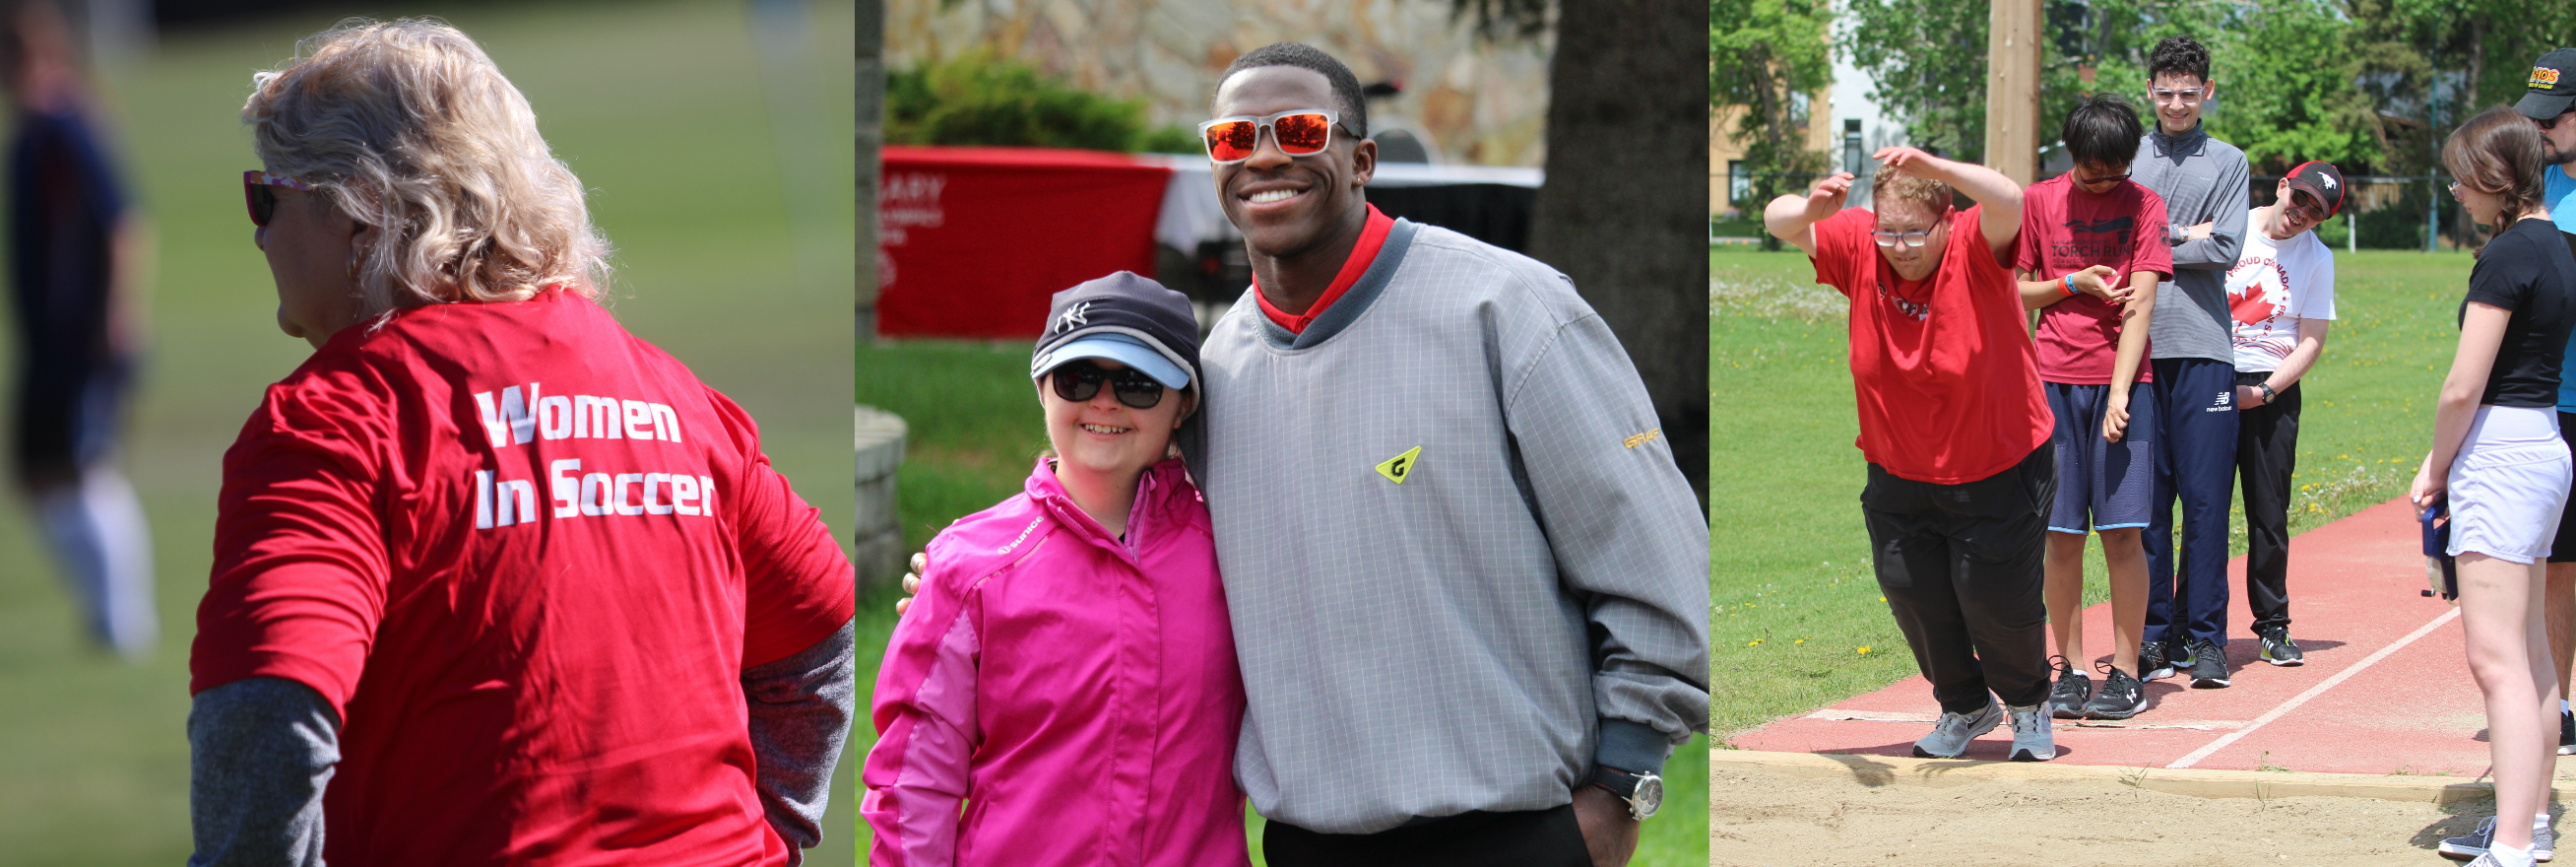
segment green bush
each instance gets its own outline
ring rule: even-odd
[[[1110,151],[1165,150],[1184,152],[1196,149],[1191,132],[1173,126],[1147,132],[1143,100],[1119,100],[1076,89],[1025,64],[979,52],[944,62],[927,62],[913,69],[891,71],[887,79],[887,142],[914,144],[1059,147]]]

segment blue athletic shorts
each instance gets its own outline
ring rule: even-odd
[[[2152,511],[2154,442],[2160,433],[2152,383],[2137,383],[2129,394],[2129,421],[2119,443],[2106,442],[2101,433],[2109,386],[2042,383],[2055,420],[2052,436],[2056,459],[2057,487],[2047,529],[2056,532],[2079,534],[2095,531],[2148,526]]]

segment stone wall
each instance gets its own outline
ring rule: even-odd
[[[1426,141],[1438,162],[1537,167],[1543,160],[1549,37],[1496,44],[1475,37],[1471,22],[1453,22],[1447,0],[888,0],[885,63],[896,70],[981,49],[1031,64],[1089,91],[1148,100],[1150,124],[1192,126],[1207,118],[1207,101],[1223,69],[1242,52],[1276,41],[1306,41],[1342,59],[1363,83],[1399,81],[1405,93],[1371,103],[1371,132],[1402,127]]]

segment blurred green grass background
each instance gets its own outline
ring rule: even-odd
[[[898,471],[898,511],[908,548],[916,550],[955,519],[989,507],[1020,492],[1039,452],[1047,446],[1037,395],[1028,374],[1028,344],[909,340],[864,342],[856,349],[856,401],[902,415],[909,425],[906,460]],[[1644,825],[1640,848],[1631,863],[1640,867],[1699,867],[1707,862],[1707,738],[1696,736],[1666,764],[1667,801],[1660,815]],[[886,603],[861,610],[860,649],[863,664],[872,666],[881,658],[895,621],[888,596]],[[1259,853],[1261,819],[1247,811],[1247,829],[1256,865],[1265,864]],[[862,724],[852,740],[873,744],[874,727]]]
[[[761,422],[766,452],[847,544],[852,513],[847,367],[850,349],[852,10],[847,0],[814,4],[797,63],[763,62],[747,2],[491,3],[426,7],[363,4],[162,35],[156,52],[108,72],[106,105],[135,191],[161,239],[153,294],[154,342],[129,430],[127,461],[155,530],[162,646],[146,664],[133,667],[90,651],[78,631],[73,606],[19,496],[0,501],[0,865],[177,865],[188,856],[187,661],[195,607],[206,583],[220,457],[267,385],[291,371],[310,351],[275,328],[273,288],[240,203],[239,172],[259,166],[237,117],[253,72],[288,58],[296,41],[347,16],[439,15],[476,38],[534,105],[544,135],[589,188],[593,214],[618,249],[614,312],[632,332],[665,348]],[[825,842],[808,864],[853,864],[855,754],[842,762]],[[800,208],[782,178],[781,160],[797,167],[795,183],[832,192],[835,209]],[[784,148],[773,136],[773,108],[801,113],[783,127],[802,132]],[[794,237],[838,239],[830,246],[796,248]]]
[[[1847,303],[1836,290],[1814,284],[1812,266],[1794,250],[1768,253],[1738,249],[1711,252],[1711,363],[1713,488],[1735,504],[1723,531],[1712,534],[1712,656],[1715,702],[1711,730],[1718,740],[1782,717],[1814,710],[1917,673],[1909,651],[1878,592],[1857,500],[1864,476],[1848,362]],[[2295,534],[2403,494],[2430,443],[2432,401],[2458,341],[2454,319],[2472,261],[2466,253],[2337,252],[2336,320],[2321,360],[2301,382],[2304,399],[2290,527]],[[2097,544],[2086,568],[2088,606],[2108,598]],[[2244,554],[2242,498],[2232,508],[2232,555]],[[2293,635],[2333,635],[2333,623],[2301,623]]]

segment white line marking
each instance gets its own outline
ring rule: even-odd
[[[2341,683],[2459,616],[2459,609],[2453,606],[2449,611],[2399,640],[2375,652],[2355,665],[2330,677],[2256,719],[2244,728],[2229,734],[2189,754],[2166,767],[2176,769],[2188,767],[2283,716],[2310,700]]]

